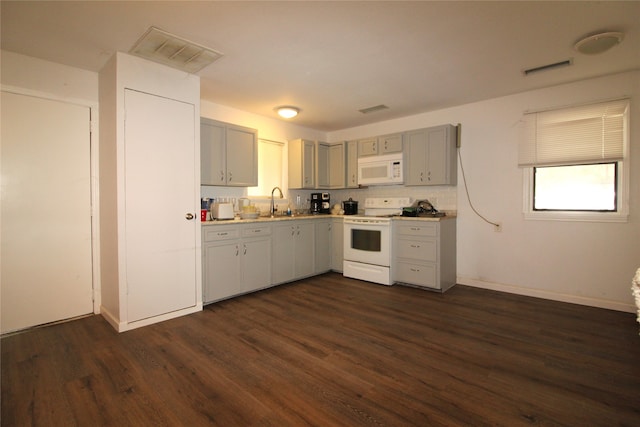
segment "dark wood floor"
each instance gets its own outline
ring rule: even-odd
[[[3,426],[136,426],[140,425],[189,426],[209,425],[230,426],[371,426],[515,426],[519,425],[572,426],[640,426],[640,337],[635,315],[458,286],[443,295],[401,286],[387,287],[344,278],[337,274],[329,274],[207,306],[203,312],[120,334],[116,333],[99,315],[2,338],[1,418]]]

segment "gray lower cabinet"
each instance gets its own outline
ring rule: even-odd
[[[342,218],[318,217],[305,219],[289,219],[282,221],[221,225],[206,225],[202,227],[203,302],[209,303],[272,286],[327,272],[332,269],[342,271]],[[339,229],[339,238],[334,230]],[[337,268],[332,264],[340,264]]]
[[[393,281],[443,291],[454,285],[456,280],[456,219],[447,219],[442,221],[402,220],[393,222]]]
[[[248,224],[231,226],[207,226],[202,228],[203,278],[203,302],[208,303],[266,287],[271,284],[271,226],[252,226]]]
[[[287,282],[310,276],[314,274],[315,233],[314,220],[287,220],[280,224],[273,226],[272,249],[272,273],[271,278],[272,284],[278,284]]]
[[[331,270],[332,252],[332,228],[333,226],[331,217],[326,219],[320,219],[314,220],[315,234],[315,267],[314,265],[315,274],[320,274]]]
[[[343,246],[344,232],[344,227],[343,218],[333,218],[331,231],[332,241],[331,268],[333,271],[342,272],[343,270],[343,256],[344,250]]]

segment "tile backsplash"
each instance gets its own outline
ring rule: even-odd
[[[283,188],[285,199],[276,198],[275,203],[280,211],[286,210],[290,203],[293,210],[298,194],[308,210],[310,194],[316,192],[329,192],[331,199],[331,205],[340,204],[350,198],[358,202],[361,210],[366,197],[410,197],[414,200],[428,199],[439,211],[457,212],[457,186],[414,186],[392,185],[390,186],[374,186],[357,189],[347,189],[333,190],[329,189],[317,190],[288,190]],[[263,212],[268,212],[270,207],[270,198],[264,197],[246,196],[246,188],[201,186],[201,197],[216,198],[220,197],[233,198],[248,197]]]
[[[376,186],[358,189],[324,190],[290,190],[289,196],[293,201],[297,195],[301,195],[303,199],[308,199],[311,192],[326,192],[330,193],[331,201],[331,205],[340,204],[350,198],[359,202],[359,207],[361,210],[364,203],[364,199],[370,197],[410,197],[414,200],[428,199],[439,211],[457,211],[457,186],[408,187],[399,185],[393,186]]]

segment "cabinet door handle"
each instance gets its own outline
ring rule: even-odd
[[[188,220],[192,220],[194,217],[194,215],[190,213],[187,213],[185,216],[186,219]]]
[[[411,268],[409,269],[413,272],[420,272],[420,270],[415,268]]]
[[[412,248],[420,248],[420,245],[412,245],[414,244],[410,245]]]
[[[229,177],[228,182],[231,182],[232,180],[232,172],[230,172],[228,173]]]
[[[220,181],[223,182],[224,182],[225,176],[224,172],[222,169],[220,172]]]
[[[243,245],[244,248],[243,255],[246,255],[247,253],[247,249],[246,245]]]
[[[410,229],[413,231],[418,231],[421,229],[418,227],[411,227]]]
[[[238,245],[234,246],[236,247],[236,251],[235,256],[238,256],[239,254],[239,247]]]
[[[229,233],[225,232],[218,232],[218,234],[217,232],[218,236],[225,236]]]

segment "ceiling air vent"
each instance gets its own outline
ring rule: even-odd
[[[216,60],[223,56],[223,54],[214,50],[186,40],[154,27],[150,27],[148,31],[141,37],[130,51],[132,54],[166,65],[170,66],[189,73],[196,73]]]
[[[359,110],[358,111],[364,114],[368,114],[370,113],[379,111],[384,110],[389,108],[388,106],[381,104],[379,105]]]
[[[527,69],[524,70],[523,73],[526,76],[539,72],[546,71],[563,67],[572,65],[573,61],[572,59],[562,61]]]

